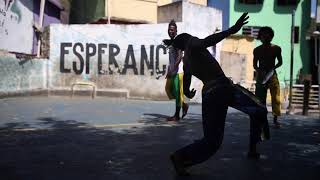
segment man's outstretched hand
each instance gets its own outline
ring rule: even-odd
[[[236,33],[237,32],[241,29],[243,25],[247,24],[249,22],[247,21],[249,18],[247,11],[246,13],[243,13],[242,15],[237,21],[234,26],[230,27],[232,28],[232,33]]]
[[[188,94],[184,94],[190,99],[192,99],[195,95],[196,94],[196,90],[193,88]]]

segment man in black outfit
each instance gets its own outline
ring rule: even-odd
[[[201,163],[210,158],[219,148],[223,140],[225,121],[228,105],[243,112],[250,116],[250,137],[248,157],[250,158],[259,159],[260,155],[256,150],[256,144],[263,139],[260,138],[263,133],[265,140],[270,138],[269,128],[267,120],[267,109],[252,93],[239,85],[233,84],[231,80],[227,78],[216,60],[210,53],[207,48],[216,44],[230,35],[239,31],[244,24],[247,24],[248,13],[244,13],[238,20],[236,24],[227,30],[219,33],[210,35],[203,40],[185,33],[179,35],[173,40],[166,40],[164,43],[184,51],[184,84],[184,94],[189,98],[193,98],[195,94],[194,88],[190,92],[191,75],[195,76],[203,82],[204,86],[202,90],[202,117],[204,137],[187,146],[180,149],[173,153],[170,157],[173,164],[178,175],[188,175],[186,168],[196,164]]]

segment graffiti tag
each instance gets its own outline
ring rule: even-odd
[[[107,44],[101,43],[97,44],[91,43],[85,43],[85,44],[77,42],[77,43],[64,42],[60,44],[60,73],[71,73],[72,71],[76,74],[82,74],[84,71],[86,74],[90,74],[90,61],[97,55],[97,66],[99,74],[112,74],[117,73],[122,75],[126,75],[128,71],[132,71],[134,75],[145,75],[145,71],[149,71],[151,76],[155,75],[159,76],[163,76],[166,72],[166,65],[162,65],[160,68],[160,56],[168,53],[167,52],[166,47],[162,45],[151,45],[147,48],[145,45],[141,45],[139,50],[140,58],[137,58],[136,52],[134,49],[133,45],[129,44],[127,48],[123,65],[121,67],[119,56],[121,49],[117,44]],[[72,55],[76,57],[76,59],[73,58],[72,67],[66,67],[66,55]],[[107,61],[103,58],[107,53],[108,59]],[[138,61],[141,66],[138,67]],[[107,66],[103,66],[106,62]]]

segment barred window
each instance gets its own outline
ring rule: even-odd
[[[263,4],[263,0],[239,0],[239,3],[248,4]]]
[[[301,0],[277,0],[277,4],[280,6],[293,5],[297,5],[300,1]]]
[[[299,31],[300,33],[299,28],[300,27],[296,26],[294,28],[294,43],[297,43],[295,44],[299,43],[299,33],[300,35]]]
[[[258,37],[258,33],[261,27],[259,26],[243,26],[242,30],[242,34],[245,35],[246,35],[256,38]]]

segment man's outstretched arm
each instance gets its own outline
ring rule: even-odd
[[[248,23],[248,17],[249,19],[248,13],[243,13],[241,17],[237,20],[236,24],[227,30],[217,33],[210,35],[204,39],[199,39],[198,41],[194,41],[192,45],[198,47],[206,48],[214,45],[218,43],[225,38],[231,35],[232,34],[234,34],[239,31],[242,27],[244,25]]]
[[[257,56],[256,49],[254,49],[253,54],[253,68],[256,70],[258,70],[258,60]]]
[[[183,87],[184,95],[190,99],[191,99],[195,96],[196,90],[192,89],[190,92],[191,76],[191,74],[184,73],[183,80]]]
[[[278,61],[278,62],[275,67],[275,69],[281,66],[283,62],[281,52],[281,48],[279,48],[279,49],[276,56]]]

